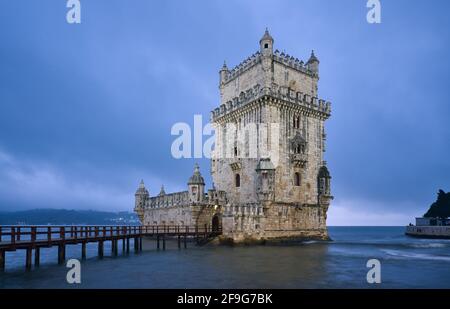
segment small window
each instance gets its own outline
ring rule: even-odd
[[[240,187],[240,176],[241,175],[237,174],[235,176],[235,185],[236,187]]]
[[[301,181],[300,176],[300,175],[297,171],[294,176],[295,187],[296,186],[300,186],[300,179]]]
[[[268,43],[265,43],[264,47],[266,50],[269,46]]]
[[[236,147],[234,147],[234,156],[237,157],[238,155],[238,148]]]
[[[296,116],[294,116],[293,119],[293,126],[295,129],[299,129],[300,127],[300,117]]]

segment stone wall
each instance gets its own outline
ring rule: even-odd
[[[420,237],[439,238],[450,238],[450,226],[407,226],[406,229],[406,234],[412,236]]]

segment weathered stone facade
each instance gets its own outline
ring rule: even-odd
[[[306,63],[286,54],[273,50],[273,39],[267,30],[260,42],[260,50],[230,71],[225,64],[220,71],[221,106],[211,112],[211,120],[215,128],[216,140],[211,163],[211,172],[215,187],[204,194],[204,184],[197,167],[188,184],[189,191],[172,194],[163,193],[151,199],[142,184],[136,193],[136,211],[144,224],[171,224],[182,225],[211,224],[213,216],[222,224],[223,238],[236,242],[285,238],[304,238],[327,239],[326,216],[331,199],[330,186],[330,175],[323,159],[326,138],[324,124],[331,112],[330,103],[317,98],[319,74],[319,61],[313,53]]]

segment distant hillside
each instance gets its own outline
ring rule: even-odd
[[[437,200],[430,207],[430,208],[424,216],[425,217],[429,217],[446,218],[450,217],[450,192],[446,193],[442,190],[439,190]]]
[[[18,224],[33,225],[46,225],[50,224],[57,225],[70,225],[74,224],[79,225],[114,225],[118,224],[123,225],[132,225],[139,224],[138,218],[134,213],[126,212],[107,212],[88,210],[76,210],[54,209],[36,209],[32,210],[11,212],[0,212],[0,225],[14,225]]]

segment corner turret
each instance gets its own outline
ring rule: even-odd
[[[135,194],[135,207],[134,211],[137,213],[139,218],[141,222],[143,222],[144,212],[146,202],[149,198],[149,192],[145,187],[144,181],[142,179],[137,190]]]
[[[164,185],[162,185],[160,191],[159,196],[163,196],[167,193],[165,193]]]
[[[311,55],[309,59],[306,64],[311,71],[316,74],[320,73],[319,72],[319,64],[320,62],[316,56],[315,57],[314,50],[312,50]]]
[[[219,70],[220,77],[219,86],[220,86],[228,79],[229,73],[230,73],[225,61],[224,62],[224,63],[220,71]]]
[[[324,165],[320,167],[318,174],[318,190],[319,194],[328,195],[330,195],[330,181],[331,177],[326,165]]]
[[[205,184],[204,179],[201,174],[199,169],[199,165],[195,163],[194,171],[193,175],[189,178],[188,185],[189,197],[192,202],[200,202],[203,200],[204,196],[204,190]]]
[[[267,27],[263,36],[260,41],[260,53],[264,56],[271,56],[273,53],[273,46],[274,40],[270,34]]]

